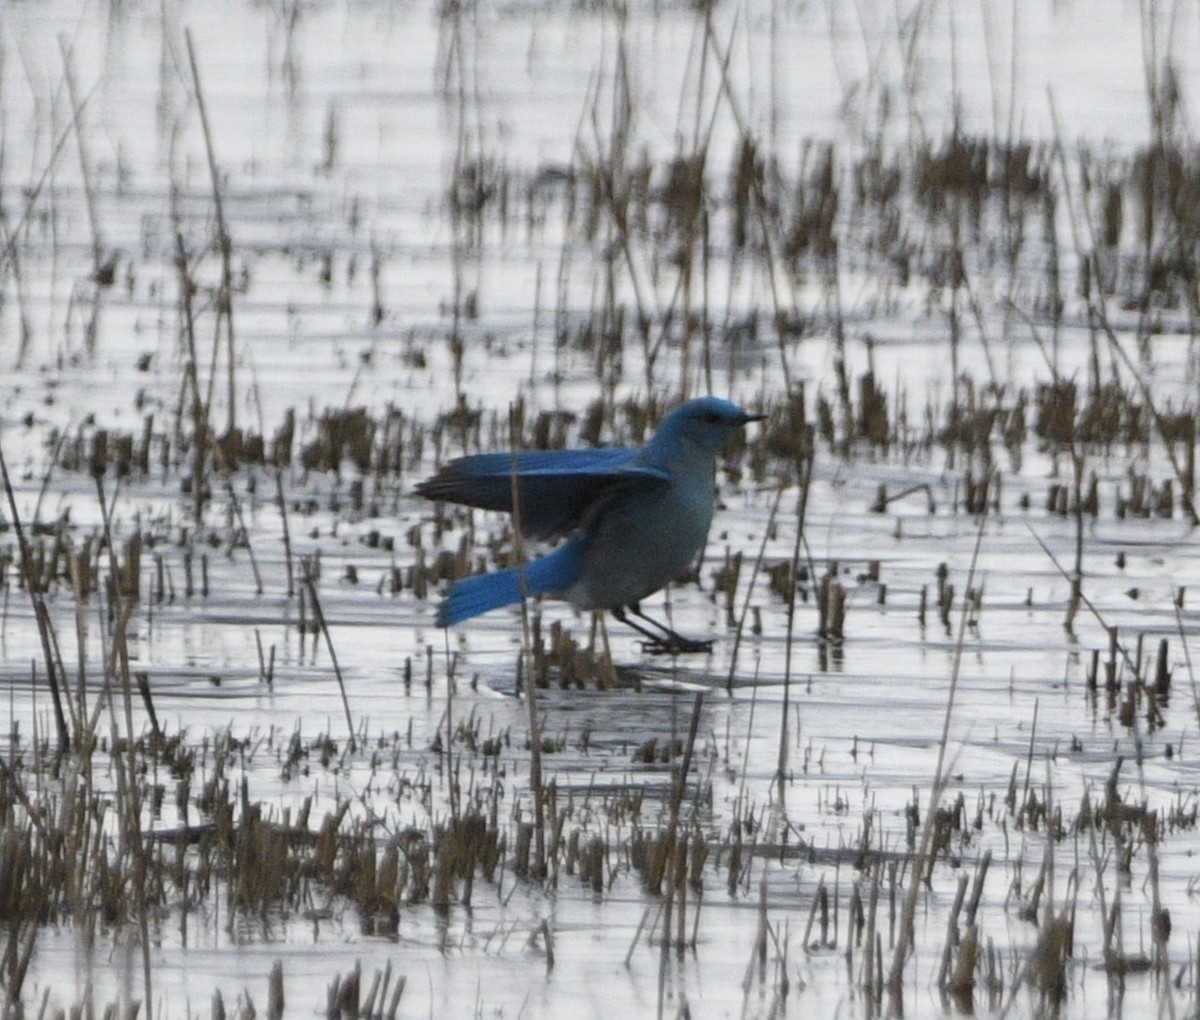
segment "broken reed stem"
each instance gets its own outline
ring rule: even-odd
[[[778,801],[782,806],[784,798],[788,745],[788,717],[790,705],[790,690],[794,645],[796,586],[801,548],[804,540],[806,513],[816,445],[809,442],[808,447],[805,468],[798,499],[796,532],[792,552],[785,640],[785,656],[782,706],[780,716],[780,733],[776,771],[776,781]]]
[[[1182,599],[1178,596],[1173,600],[1176,623],[1190,684],[1193,709],[1198,721],[1200,721],[1200,689],[1198,689],[1182,618]]]
[[[947,780],[945,759],[965,644],[967,623],[970,612],[969,600],[963,599],[959,615],[958,632],[955,641],[947,700],[934,777],[917,853],[914,859],[909,888],[902,907],[900,928],[888,980],[888,1017],[903,1016],[903,972],[911,946],[917,899],[921,884],[919,876],[925,872],[924,865],[929,854],[939,801]],[[967,578],[968,590],[973,587],[987,517],[986,504],[979,517],[975,542]]]
[[[86,576],[91,569],[91,562],[82,562],[79,552],[71,551],[70,568],[75,609],[75,624],[76,652],[78,661],[76,698],[78,718],[83,719],[87,717],[86,665],[87,620],[86,593],[88,586]],[[89,748],[95,733],[94,728],[90,728],[84,733],[76,731],[77,745],[82,753],[81,765],[90,782],[90,769],[91,757]]]
[[[293,598],[295,593],[293,565],[289,523],[282,479],[283,471],[281,466],[277,466],[275,474],[276,490],[282,525],[282,537],[284,548],[285,567],[287,580],[287,599]]]
[[[176,266],[179,278],[180,301],[183,337],[187,352],[187,358],[184,368],[187,389],[191,391],[193,438],[192,442],[193,470],[192,484],[193,518],[197,525],[202,524],[206,490],[205,473],[205,457],[208,447],[208,409],[201,394],[196,344],[194,312],[192,298],[194,287],[182,234],[177,226],[176,233]]]
[[[131,855],[143,974],[144,1002],[153,1002],[149,907],[146,887],[148,876],[146,849],[142,841],[140,772],[137,763],[138,744],[134,731],[132,683],[129,664],[128,625],[137,603],[137,578],[133,579],[133,595],[123,584],[123,572],[114,543],[110,509],[104,493],[103,475],[95,472],[94,478],[108,553],[111,580],[109,598],[113,608],[112,627],[104,657],[104,679],[112,729],[113,760],[117,782],[119,814],[125,851]],[[119,682],[126,734],[126,761],[120,754],[119,726],[113,688],[115,681]]]
[[[1029,742],[1026,757],[1026,771],[1021,800],[1022,805],[1028,804],[1029,794],[1029,789],[1031,782],[1032,761],[1036,738],[1039,704],[1039,699],[1035,698],[1034,703]]]
[[[670,935],[675,891],[678,884],[682,884],[683,876],[676,872],[681,868],[686,869],[686,860],[677,854],[679,816],[695,744],[703,702],[703,691],[698,691],[695,697],[682,759],[676,769],[672,785],[669,817],[664,855],[665,867],[666,892],[663,907],[663,924],[659,963],[658,986],[658,1020],[662,1020],[665,1006],[666,979],[671,941]]]
[[[1074,634],[1073,623],[1078,610],[1082,593],[1084,540],[1084,505],[1082,488],[1084,468],[1084,456],[1080,449],[1073,443],[1071,452],[1073,469],[1073,512],[1075,528],[1074,554],[1075,558],[1071,581],[1071,592],[1067,614],[1064,626],[1068,634]]]
[[[188,357],[185,366],[185,385],[192,397],[193,447],[193,470],[192,487],[194,519],[198,525],[202,523],[207,487],[205,480],[206,452],[211,445],[215,465],[221,472],[230,506],[238,524],[238,534],[244,539],[256,586],[256,593],[261,595],[264,589],[249,530],[246,526],[232,482],[232,466],[227,462],[222,445],[211,434],[208,421],[215,364],[210,375],[207,399],[201,395],[195,333],[195,322],[192,297],[195,287],[190,271],[182,233],[176,228],[176,266],[179,276],[180,300],[183,319],[182,328]],[[295,592],[286,516],[282,494],[282,483],[277,473],[277,483],[284,522],[285,545],[289,598]],[[232,364],[232,346],[229,358]]]
[[[1141,664],[1130,653],[1124,642],[1118,640],[1116,628],[1109,625],[1099,610],[1086,594],[1080,591],[1080,600],[1094,618],[1109,633],[1110,655],[1115,660],[1118,651],[1125,666],[1131,670],[1133,676],[1141,678]],[[1061,576],[1070,583],[1071,576],[1038,533],[1026,521],[1026,526],[1043,552]],[[1114,678],[1116,671],[1114,666],[1113,671]]]
[[[947,918],[945,939],[937,982],[939,988],[944,989],[948,987],[953,959],[953,950],[958,941],[958,921],[966,895],[969,879],[966,874],[960,874],[954,902]]]
[[[525,664],[525,694],[528,713],[530,740],[530,788],[533,801],[535,849],[533,876],[541,880],[546,874],[545,810],[541,750],[541,730],[537,701],[537,678],[534,673],[529,620],[528,595],[525,570],[526,562],[522,528],[521,499],[518,468],[518,448],[520,437],[517,407],[510,403],[508,411],[510,458],[510,475],[515,566],[519,588],[522,643],[521,655]]]
[[[59,753],[65,753],[70,746],[71,739],[64,710],[60,681],[53,650],[52,622],[32,566],[32,550],[28,543],[21,520],[2,447],[0,447],[0,472],[20,552],[20,568],[24,584],[32,604],[44,656],[55,719]]]
[[[749,612],[751,598],[754,590],[754,585],[761,568],[767,543],[773,531],[773,525],[785,490],[781,486],[777,491],[751,572],[736,626],[733,646],[730,656],[730,665],[726,680],[726,692],[732,694],[733,680],[736,672],[738,656],[746,618]]]
[[[236,402],[235,351],[232,309],[233,281],[231,240],[224,211],[219,174],[208,116],[190,29],[185,29],[185,39],[205,145],[205,149],[212,187],[218,244],[221,258],[221,280],[217,310],[218,316],[216,335],[219,339],[221,322],[225,322],[225,334],[227,342],[227,432],[233,434],[236,423]]]
[[[250,532],[246,525],[239,500],[233,487],[233,479],[232,468],[227,462],[221,446],[214,441],[213,446],[214,458],[221,475],[229,505],[237,524],[237,528],[232,530],[229,541],[229,554],[231,558],[235,542],[240,538],[244,543],[255,582],[256,594],[260,596],[264,593],[264,587],[254,550]]]
[[[210,375],[207,400],[201,393],[196,343],[194,310],[192,300],[195,287],[190,271],[182,233],[176,228],[176,266],[179,277],[180,300],[183,338],[187,351],[185,369],[185,387],[191,394],[193,437],[192,443],[193,465],[192,490],[194,519],[197,525],[202,523],[207,491],[206,474],[206,453],[211,446],[214,464],[221,473],[230,507],[238,523],[237,534],[244,539],[256,587],[256,593],[262,595],[264,588],[249,530],[245,525],[239,501],[233,488],[232,466],[227,463],[223,447],[209,429],[209,413],[215,364]],[[277,488],[283,519],[289,599],[294,593],[294,580],[286,513],[282,492],[281,469],[277,467]]]
[[[303,572],[303,579],[311,604],[316,624],[324,637],[334,670],[348,728],[348,747],[352,754],[356,749],[353,723],[343,676],[338,662],[330,631],[322,610],[309,560],[305,558],[302,562]]]
[[[880,885],[883,869],[882,859],[876,859],[873,866],[866,872],[870,885],[870,891],[867,912],[861,975],[859,984],[866,994],[868,1001],[868,1017],[876,1014],[881,995],[880,988],[875,979],[876,968],[879,964],[881,954],[877,955],[876,949],[877,931],[877,919]]]
[[[73,122],[63,127],[55,140],[51,152],[36,181],[22,187],[21,192],[22,205],[20,217],[14,226],[10,228],[7,215],[0,210],[0,237],[3,254],[12,272],[15,288],[19,329],[19,340],[16,358],[17,367],[25,367],[32,335],[26,292],[23,280],[20,239],[33,215],[46,183],[50,179],[64,149],[75,129]],[[80,114],[85,109],[90,99],[91,93],[73,104]]]
[[[82,121],[83,105],[80,98],[73,68],[71,51],[65,36],[60,33],[58,40],[64,75],[72,111],[72,124],[75,134],[82,181],[82,187],[92,240],[93,273],[99,273],[103,256],[103,250],[95,199],[95,191],[91,175],[85,134]]]
[[[631,963],[632,956],[641,938],[642,933],[650,917],[651,911],[655,910],[654,919],[651,925],[651,932],[656,927],[663,908],[661,902],[655,907],[647,907],[643,913],[636,930],[632,941],[624,959],[624,966],[628,969]]]
[[[9,934],[8,943],[5,948],[5,1012],[15,1016],[23,1015],[20,998],[29,965],[33,956],[39,931],[39,924],[28,920],[24,934],[20,931],[20,924],[15,924]]]

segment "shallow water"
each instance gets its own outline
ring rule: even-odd
[[[543,884],[515,876],[511,860],[443,915],[426,902],[402,907],[395,934],[374,934],[347,899],[313,884],[311,908],[230,919],[220,891],[203,910],[171,909],[152,923],[155,1015],[194,1016],[247,993],[261,1012],[271,962],[282,959],[288,1008],[320,1013],[334,975],[391,968],[408,979],[399,1015],[638,1015],[871,1016],[847,913],[863,841],[887,862],[910,855],[909,805],[924,815],[937,769],[964,590],[982,588],[981,607],[963,634],[942,804],[963,796],[963,818],[917,906],[915,953],[905,972],[905,1010],[916,1017],[952,1012],[936,981],[957,881],[993,853],[979,911],[982,942],[996,949],[1003,993],[975,992],[978,1013],[1036,1016],[1049,1008],[1018,979],[1041,929],[1018,915],[1044,859],[1053,857],[1045,903],[1061,910],[1076,871],[1075,943],[1065,1015],[1194,1010],[1194,824],[1164,822],[1196,807],[1195,611],[1174,597],[1197,576],[1194,534],[1183,519],[1118,519],[1113,508],[1131,466],[1159,482],[1171,473],[1158,442],[1092,457],[1102,509],[1084,533],[1086,609],[1064,630],[1070,584],[1040,543],[1071,569],[1076,522],[1045,510],[1047,485],[1071,468],[1029,439],[1018,467],[997,448],[1004,483],[999,509],[981,521],[960,508],[966,455],[951,464],[942,446],[844,457],[820,444],[804,524],[804,554],[819,574],[835,563],[849,595],[845,642],[821,647],[810,581],[789,641],[785,604],[750,572],[762,540],[766,567],[792,559],[799,490],[789,484],[771,521],[779,478],[722,477],[722,504],[696,584],[669,593],[675,627],[718,639],[713,654],[676,663],[651,658],[609,621],[618,688],[540,691],[546,778],[556,783],[566,830],[605,842],[606,888],[597,894],[565,870]],[[682,7],[634,4],[625,23],[606,10],[471,4],[438,14],[431,5],[57,4],[8,6],[3,17],[6,216],[22,223],[21,189],[41,189],[19,243],[21,282],[7,268],[0,434],[24,520],[68,518],[79,539],[102,528],[98,496],[88,475],[50,467],[54,432],[139,431],[148,413],[166,435],[180,408],[182,368],[171,188],[179,187],[177,224],[205,286],[217,281],[211,189],[183,31],[191,30],[234,245],[236,388],[230,401],[222,353],[214,370],[213,427],[234,421],[269,438],[294,408],[299,449],[326,408],[394,406],[429,430],[459,397],[500,417],[519,394],[533,410],[580,411],[602,394],[594,352],[556,339],[556,325],[597,316],[602,263],[552,198],[485,219],[476,236],[448,213],[446,191],[455,169],[476,158],[506,169],[515,193],[539,172],[604,152],[619,48],[629,69],[634,147],[662,157],[701,133],[717,94],[700,18]],[[288,596],[283,526],[270,471],[250,468],[233,476],[262,590],[243,544],[228,552],[229,502],[219,488],[207,519],[208,595],[184,595],[184,551],[201,552],[179,463],[106,487],[118,535],[143,531],[143,592],[153,593],[156,554],[172,593],[142,598],[132,624],[133,668],[148,673],[160,723],[206,753],[224,731],[247,743],[229,776],[277,818],[312,796],[313,825],[348,798],[353,818],[377,818],[379,846],[409,825],[424,832],[451,812],[445,756],[433,747],[450,717],[511,738],[494,764],[456,744],[457,767],[485,786],[500,774],[508,829],[530,815],[527,703],[516,695],[521,633],[515,613],[491,613],[448,635],[433,628],[433,601],[387,591],[392,569],[413,564],[412,528],[432,556],[431,509],[408,493],[436,461],[429,436],[397,476],[364,478],[364,509],[354,510],[351,465],[340,478],[294,466],[284,474],[293,556],[321,555],[320,590],[360,747],[354,752],[326,644],[301,630],[299,599]],[[987,22],[919,4],[902,26],[894,4],[725,5],[714,22],[742,115],[790,166],[808,138],[857,145],[878,133],[895,144],[947,131],[955,87],[966,130],[1131,149],[1149,138],[1137,10],[1116,3],[1014,5]],[[944,407],[952,394],[944,293],[890,283],[849,253],[840,277],[851,379],[867,368],[906,402],[915,434],[927,398]],[[684,737],[697,693],[704,694],[685,813],[721,856],[741,826],[748,864],[729,890],[727,859],[708,862],[693,947],[677,955],[646,932],[661,906],[632,863],[638,839],[665,826],[672,773],[637,752]],[[1168,970],[1178,987],[1135,973],[1119,998],[1103,969],[1103,905],[1121,895],[1123,951],[1150,953],[1150,850],[1137,843],[1125,874],[1105,833],[1076,825],[1084,798],[1097,805],[1119,758],[1118,794],[1164,818],[1156,884],[1174,925]],[[135,929],[104,930],[95,947],[65,924],[43,931],[23,993],[25,1004],[144,994]],[[0,640],[13,750],[53,730],[33,612],[9,565]],[[1168,637],[1174,690],[1154,726],[1120,717],[1121,694],[1088,689],[1087,668],[1113,626],[1148,659]],[[1016,387],[1047,381],[1046,361],[1026,329],[1000,327],[1000,295],[986,294],[994,349],[969,332],[960,368]],[[785,395],[777,342],[763,337],[715,349],[714,388],[741,400],[779,406]],[[650,371],[632,336],[607,380],[616,399],[705,388],[695,352],[670,343]],[[1158,397],[1195,407],[1194,353],[1176,309],[1139,363]],[[70,45],[102,249],[117,254],[115,287],[92,286],[92,241],[58,39]],[[770,272],[715,258],[710,281],[714,320],[771,307]],[[829,327],[785,346],[790,378],[830,396],[837,353]],[[734,612],[748,596],[762,629],[736,642],[712,578],[730,551],[745,553]],[[1063,376],[1085,373],[1090,349],[1085,317],[1074,293],[1055,347]],[[1177,47],[1178,88],[1196,105],[1188,7],[1150,25]],[[87,605],[88,703],[99,697],[106,610],[98,597]],[[64,586],[50,602],[68,674],[76,672],[75,603]],[[650,308],[666,310],[676,281],[644,251],[634,254]],[[1062,812],[1066,835],[1053,842],[1017,810],[1030,791]],[[328,763],[311,750],[299,772],[282,767],[291,735],[337,742]],[[739,124],[718,105],[711,150],[731,161]],[[763,973],[753,961],[761,887],[773,936]],[[959,594],[946,629],[933,602],[941,563]],[[200,290],[202,376],[210,375],[213,294]],[[836,930],[807,929],[821,882],[831,891]],[[883,878],[879,926],[886,973],[897,923]],[[593,622],[551,604],[542,611],[586,645]],[[826,291],[810,278],[798,287],[797,302],[820,316]],[[878,487],[929,486],[871,513]],[[183,818],[170,799],[146,827],[170,832]],[[476,517],[476,549],[504,524]],[[259,647],[274,657],[274,683],[262,682]],[[460,383],[451,335],[463,341]],[[382,316],[373,322],[375,263]]]

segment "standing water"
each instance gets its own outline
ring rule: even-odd
[[[10,697],[0,773],[0,982],[10,1015],[118,1005],[130,1015],[555,1016],[1195,1015],[1198,1005],[1196,874],[1195,490],[1200,174],[1186,115],[1197,103],[1193,9],[1172,3],[729,3],[48,3],[0,14],[2,177],[0,664]],[[697,570],[643,607],[686,635],[716,639],[711,655],[651,656],[620,623],[552,602],[484,615],[446,633],[433,625],[438,594],[452,578],[513,562],[510,521],[421,501],[413,486],[451,457],[483,450],[641,443],[678,400],[711,391],[769,416],[721,456],[718,513]]]

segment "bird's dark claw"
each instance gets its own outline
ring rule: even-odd
[[[715,643],[711,640],[693,640],[672,632],[671,636],[649,638],[640,642],[641,648],[645,654],[671,656],[686,654],[710,654]]]
[[[644,653],[654,655],[706,654],[711,652],[714,642],[710,640],[694,640],[681,635],[667,626],[643,613],[637,604],[612,609],[614,617],[642,635],[644,639],[640,644]],[[652,631],[647,627],[629,618],[630,612],[656,629]]]

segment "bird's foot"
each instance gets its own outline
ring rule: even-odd
[[[671,634],[660,637],[647,638],[639,643],[644,653],[654,655],[674,656],[684,654],[707,654],[711,652],[715,643],[711,640],[693,640],[672,632]]]
[[[627,607],[618,607],[612,610],[614,617],[635,630],[645,639],[639,643],[644,653],[654,655],[706,654],[712,651],[714,642],[710,640],[700,641],[687,638],[679,634],[666,625],[644,614],[636,603]],[[653,629],[629,617],[631,613],[653,627]]]

